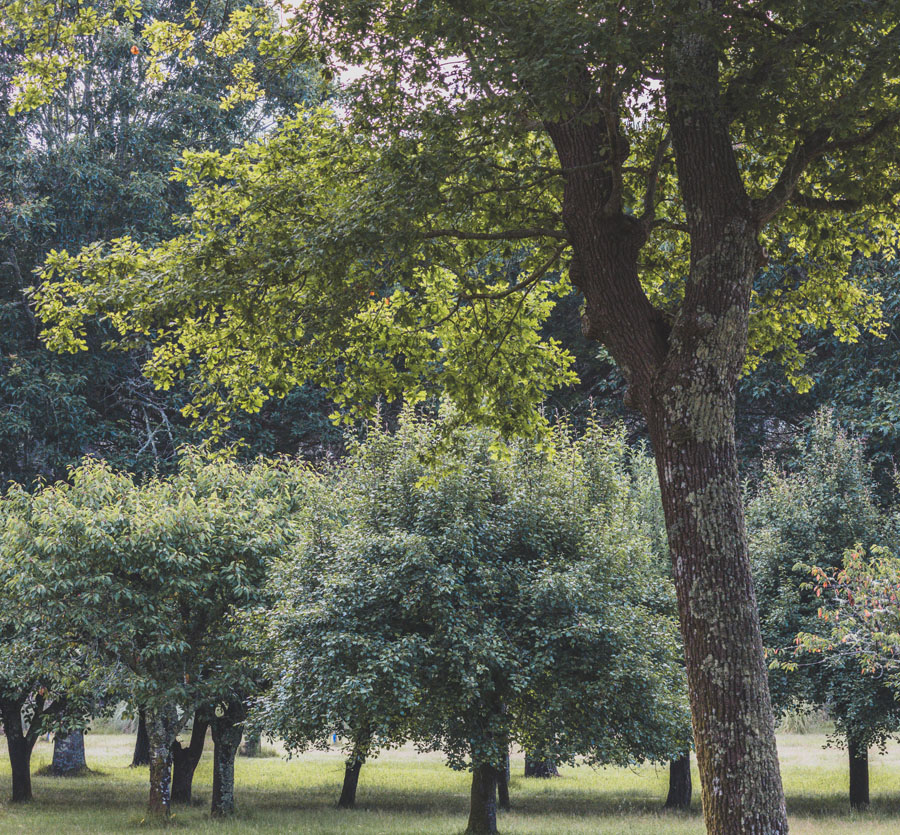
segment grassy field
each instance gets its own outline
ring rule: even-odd
[[[438,755],[421,755],[405,750],[386,754],[363,768],[356,811],[335,810],[343,766],[337,753],[316,753],[287,762],[277,757],[237,760],[238,813],[233,821],[210,821],[207,810],[211,781],[211,763],[208,749],[194,779],[196,805],[176,809],[171,828],[191,832],[400,835],[449,835],[463,831],[467,806],[468,778],[445,768]],[[703,832],[695,783],[695,811],[690,814],[665,814],[660,809],[667,788],[667,770],[648,766],[635,770],[563,769],[561,778],[547,781],[522,779],[522,758],[514,758],[511,788],[514,810],[501,816],[500,827],[504,835],[556,833],[603,835],[684,835]],[[87,736],[87,757],[94,774],[80,778],[34,777],[35,803],[20,807],[9,807],[9,767],[4,755],[0,770],[0,833],[124,833],[154,830],[142,817],[148,769],[129,769],[133,736],[96,734]],[[884,834],[900,832],[900,746],[892,746],[885,757],[873,756],[871,772],[872,809],[864,814],[850,814],[846,804],[847,772],[844,751],[823,750],[824,734],[781,735],[780,748],[793,833],[808,835]],[[50,762],[51,746],[41,741],[35,751],[33,766],[36,771]]]

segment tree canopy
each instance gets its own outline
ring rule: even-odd
[[[806,324],[832,328],[842,340],[879,325],[878,302],[848,269],[856,254],[895,248],[900,142],[900,13],[894,0],[749,3],[742,0],[703,0],[485,3],[318,0],[291,5],[281,30],[262,34],[273,65],[315,59],[330,73],[352,66],[339,103],[298,113],[272,139],[223,156],[207,152],[187,156],[183,176],[195,196],[186,233],[149,250],[130,239],[49,257],[38,309],[52,323],[51,343],[61,350],[81,347],[85,316],[107,315],[127,340],[137,336],[156,345],[146,369],[165,386],[196,361],[205,385],[194,406],[213,420],[236,404],[251,408],[307,379],[325,382],[337,400],[365,413],[377,391],[418,400],[432,390],[447,394],[462,420],[496,424],[506,435],[543,427],[537,407],[549,389],[571,379],[568,354],[540,334],[540,325],[571,284],[584,296],[582,330],[604,344],[627,380],[629,401],[644,414],[657,459],[685,647],[706,813],[711,832],[787,830],[742,513],[734,438],[735,393],[740,372],[768,353],[776,353],[797,385],[804,385],[800,339]],[[61,27],[61,48],[50,51],[51,17],[43,0],[13,2],[3,38],[23,37],[21,103],[36,102],[70,56],[77,62],[78,27],[103,27],[101,6],[77,6],[75,29]],[[192,19],[151,31],[147,45],[173,67],[193,42]],[[259,33],[257,16],[241,10],[216,48],[226,51]],[[261,80],[244,64],[227,104],[258,94]],[[777,259],[768,286],[753,283],[766,259]],[[514,254],[522,270],[505,269]]]
[[[689,733],[671,587],[658,568],[633,490],[621,431],[593,430],[577,441],[562,430],[554,436],[553,456],[537,453],[528,444],[515,445],[502,460],[489,454],[497,439],[489,432],[469,430],[445,465],[449,471],[435,481],[422,460],[439,430],[407,413],[395,435],[373,428],[335,475],[329,498],[319,504],[322,519],[304,536],[302,549],[274,576],[275,607],[263,619],[260,647],[273,688],[258,699],[259,725],[285,740],[292,751],[327,745],[332,732],[342,735],[350,766],[380,749],[411,740],[426,750],[442,750],[451,766],[473,770],[472,832],[495,831],[475,801],[475,787],[488,774],[502,771],[511,743],[555,762],[573,763],[578,756],[595,765],[667,760],[687,749]]]

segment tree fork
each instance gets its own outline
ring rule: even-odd
[[[192,798],[192,780],[204,748],[206,733],[209,727],[208,722],[201,718],[200,711],[195,711],[190,741],[187,747],[182,747],[177,738],[173,743],[172,749],[173,763],[172,786],[171,800],[175,803],[189,803]]]

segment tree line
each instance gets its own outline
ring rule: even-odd
[[[190,800],[193,773],[211,729],[214,748],[213,815],[229,815],[235,808],[234,761],[242,736],[280,739],[289,753],[328,748],[337,736],[347,763],[339,806],[353,806],[362,766],[380,751],[411,742],[421,751],[441,751],[450,767],[472,771],[470,833],[497,832],[497,805],[509,807],[507,764],[511,745],[523,749],[531,762],[622,766],[649,761],[673,763],[669,805],[684,806],[684,770],[692,736],[660,498],[651,459],[618,428],[591,421],[582,433],[561,421],[548,444],[505,442],[488,430],[470,429],[454,435],[452,451],[442,451],[445,423],[406,409],[396,431],[372,422],[339,463],[317,469],[295,459],[261,459],[251,465],[184,451],[177,472],[139,478],[91,459],[71,471],[67,480],[28,491],[14,484],[0,500],[2,626],[0,708],[12,769],[12,800],[31,800],[30,753],[40,734],[53,731],[60,741],[126,704],[147,732],[150,814],[166,816],[172,803]],[[823,578],[841,570],[847,550],[877,551],[883,562],[856,561],[853,580],[900,554],[897,516],[875,500],[875,481],[860,444],[823,411],[801,441],[792,471],[769,463],[764,480],[746,499],[773,698],[780,711],[824,709],[835,722],[834,741],[849,748],[851,805],[868,804],[868,751],[900,733],[895,679],[874,672],[893,669],[883,634],[863,655],[834,640],[812,572]],[[899,618],[898,594],[879,609],[883,618]],[[881,633],[842,628],[856,640]],[[191,723],[190,743],[177,739]]]

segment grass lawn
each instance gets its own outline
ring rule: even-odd
[[[357,810],[347,812],[334,809],[342,776],[342,763],[338,753],[313,753],[288,762],[276,757],[237,760],[237,801],[240,807],[235,819],[225,822],[209,820],[208,809],[211,781],[210,741],[194,780],[195,805],[176,809],[171,829],[194,832],[399,835],[449,835],[463,831],[467,809],[468,775],[448,771],[438,755],[418,755],[409,749],[388,753],[362,768]],[[561,778],[547,781],[522,778],[522,757],[513,759],[512,799],[514,811],[501,815],[500,828],[505,835],[556,833],[607,835],[703,833],[695,773],[695,811],[690,815],[661,813],[667,785],[667,769],[649,766],[634,770],[563,769]],[[10,793],[9,766],[4,753],[0,767],[0,833],[129,833],[155,829],[141,819],[147,791],[147,769],[129,769],[133,736],[93,734],[87,736],[87,757],[94,774],[81,778],[34,777],[35,802],[19,808],[5,803]],[[900,832],[900,745],[892,746],[885,757],[872,756],[871,773],[872,810],[864,814],[850,814],[847,808],[847,771],[845,751],[823,750],[824,734],[780,735],[779,744],[793,833],[808,835],[841,835],[858,832],[877,835]],[[35,751],[32,768],[36,771],[50,762],[51,746],[42,740]]]

